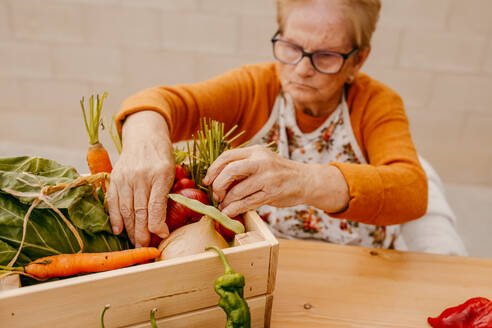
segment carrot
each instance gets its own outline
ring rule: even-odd
[[[108,152],[106,150],[100,142],[90,145],[88,149],[87,156],[87,161],[91,174],[96,174],[101,172],[105,172],[109,173],[112,171],[112,167]]]
[[[80,103],[82,111],[86,130],[89,136],[90,145],[87,154],[87,161],[91,174],[103,172],[111,173],[112,167],[109,155],[99,140],[99,126],[101,122],[101,113],[104,99],[108,96],[104,92],[102,96],[96,95],[96,106],[94,106],[94,95],[91,95],[89,99],[88,115],[86,115],[84,104],[84,98],[81,99]]]
[[[23,273],[38,279],[46,279],[52,277],[63,277],[70,276],[81,273],[85,273],[107,271],[125,267],[146,262],[159,256],[161,252],[157,248],[151,247],[144,247],[140,248],[119,251],[98,253],[87,253],[65,254],[44,257],[36,260],[23,267],[17,267],[7,268],[0,265],[0,269]]]

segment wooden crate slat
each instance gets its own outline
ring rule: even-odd
[[[209,308],[179,315],[168,318],[160,319],[156,320],[158,326],[168,328],[190,328],[194,327],[205,328],[211,328],[224,327],[226,322],[226,314],[220,307],[216,306]],[[265,327],[265,320],[267,305],[272,296],[270,294],[247,299],[248,305],[250,309],[251,317],[251,328],[261,328]],[[149,322],[144,323],[135,325],[127,326],[124,328],[152,328]],[[158,318],[159,308],[155,316]]]
[[[119,327],[148,321],[150,308],[159,307],[159,317],[170,319],[175,316],[212,308],[217,305],[218,298],[213,289],[214,280],[225,272],[216,252],[210,251],[195,255],[105,272],[98,273],[0,292],[0,323],[12,328],[23,327],[58,326],[62,321],[65,328],[76,327],[99,327],[99,315],[105,304],[111,304],[111,309],[107,312],[106,319],[107,327]],[[224,251],[234,270],[243,274],[246,279],[245,298],[265,297],[274,287],[278,250],[278,243],[256,212],[250,212],[245,217],[247,231],[255,231],[261,236],[261,240],[253,243],[229,248]],[[262,314],[261,327],[270,316],[272,296],[268,296],[262,304]]]
[[[245,214],[246,231],[256,231],[263,235],[266,241],[270,243],[271,245],[270,263],[268,283],[268,287],[267,294],[273,294],[276,282],[277,267],[278,263],[279,245],[278,240],[274,236],[267,226],[262,220],[259,216],[256,211],[250,211]]]
[[[112,311],[107,315],[108,323],[114,326],[144,321],[147,317],[148,310],[157,306],[162,309],[162,315],[172,315],[191,311],[217,304],[218,298],[213,289],[214,280],[224,272],[223,267],[215,253],[203,253],[177,265],[169,265],[166,261],[74,278],[64,281],[48,283],[2,292],[0,296],[0,322],[10,327],[27,327],[54,326],[60,322],[65,322],[64,327],[96,327],[100,310],[108,303],[112,305]],[[264,242],[224,250],[231,264],[236,271],[244,274],[246,279],[245,297],[266,294],[270,252],[270,245]],[[98,279],[97,275],[104,275],[104,279]]]

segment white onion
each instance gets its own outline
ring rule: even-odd
[[[174,231],[165,239],[159,244],[159,250],[161,250],[161,254],[158,260],[164,260],[204,252],[205,247],[214,245],[222,249],[229,247],[228,243],[225,240],[215,229],[213,219],[207,216],[203,216],[200,221],[190,224],[185,225]]]

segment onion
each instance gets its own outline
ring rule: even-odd
[[[214,245],[220,248],[225,248],[229,247],[228,243],[225,240],[215,229],[214,224],[214,220],[204,215],[198,222],[188,224],[174,231],[164,240],[160,244],[158,248],[161,250],[161,254],[158,260],[164,260],[204,252],[205,247]]]

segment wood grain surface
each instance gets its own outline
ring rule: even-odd
[[[472,297],[480,296],[492,299],[492,260],[463,257],[435,255],[337,245],[319,242],[280,240],[279,258],[276,287],[274,296],[271,327],[293,328],[318,327],[350,327],[371,328],[430,327],[427,323],[427,316],[437,316],[447,307],[457,305]]]

